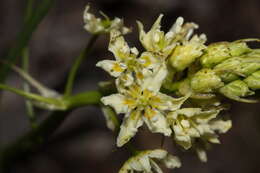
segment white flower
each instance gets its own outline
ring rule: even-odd
[[[159,90],[162,82],[165,78],[167,74],[167,68],[163,59],[159,56],[154,54],[150,52],[143,52],[138,58],[139,51],[134,47],[130,48],[119,31],[115,30],[112,30],[110,36],[111,34],[109,46],[109,50],[114,54],[115,60],[106,60],[100,61],[95,65],[102,68],[106,71],[112,76],[117,78],[116,81],[117,87],[119,91],[127,86],[129,86],[135,81],[141,85],[145,88],[150,88],[148,89],[155,90],[152,88],[156,88]],[[153,83],[153,85],[149,84]]]
[[[206,47],[204,44],[206,42],[206,38],[205,34],[201,34],[200,36],[196,35],[195,35],[189,40],[183,40],[181,44],[177,46],[176,47],[173,52],[170,56],[170,60],[171,64],[177,71],[181,71],[188,67],[199,57],[203,54],[203,50],[207,48]]]
[[[119,173],[127,173],[131,172],[132,173],[136,172],[153,173],[162,173],[162,171],[161,169],[155,161],[157,160],[163,163],[167,168],[171,169],[175,168],[179,168],[181,165],[181,163],[178,157],[170,155],[167,151],[160,149],[157,149],[153,150],[149,150],[140,152],[136,155],[132,157],[124,163],[123,167],[120,169]]]
[[[183,25],[184,21],[185,20],[181,17],[178,18],[175,23],[171,28],[166,34],[162,31],[160,30],[161,26],[160,24],[163,16],[162,13],[157,19],[150,30],[147,34],[144,30],[143,24],[142,23],[138,21],[139,33],[139,38],[142,44],[147,51],[149,51],[157,53],[161,55],[165,58],[172,53],[173,49],[179,44],[177,43],[184,40],[188,40],[192,34],[194,29],[198,28],[197,24],[191,23],[187,23]]]
[[[165,117],[165,111],[173,111],[179,109],[180,107],[187,98],[188,97],[174,98],[167,95],[163,94],[158,91],[153,91],[142,87],[135,83],[124,90],[122,90],[123,93],[114,94],[102,98],[101,101],[106,105],[112,106],[118,114],[122,113],[126,114],[123,122],[121,125],[119,134],[117,140],[117,144],[119,147],[122,146],[130,140],[136,133],[138,128],[145,122],[149,129],[151,131],[155,133],[161,133],[167,136],[171,136],[171,131]]]
[[[212,143],[219,143],[218,137],[215,131],[217,131],[220,133],[224,133],[230,129],[232,125],[230,121],[217,120],[216,117],[219,113],[220,111],[219,109],[215,109],[206,111],[202,111],[202,109],[198,108],[183,108],[170,113],[169,113],[167,117],[168,121],[171,125],[174,132],[174,136],[177,143],[186,149],[189,149],[192,145],[194,138],[202,138]]]
[[[126,34],[130,32],[131,30],[128,28],[124,26],[124,23],[122,19],[118,18],[116,18],[112,20],[109,19],[105,14],[101,13],[104,17],[106,19],[97,18],[96,16],[89,12],[89,10],[90,6],[88,4],[85,9],[83,17],[85,25],[84,28],[89,32],[93,34],[108,33],[113,29],[115,29],[119,30],[124,34]]]
[[[110,51],[114,54],[115,60],[106,60],[100,61],[95,65],[102,68],[110,74],[111,76],[119,78],[120,77],[122,81],[123,79],[124,85],[131,85],[133,81],[132,73],[133,71],[137,71],[138,66],[137,62],[138,50],[135,48],[130,48],[124,39],[121,33],[117,30],[112,30],[110,34],[110,36],[109,51]]]

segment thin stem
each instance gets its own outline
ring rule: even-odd
[[[29,20],[33,13],[34,0],[27,0],[27,6],[25,12],[25,19],[24,17],[25,20],[23,21],[27,22]]]
[[[36,119],[34,111],[34,108],[32,102],[29,100],[25,100],[26,111],[29,118],[30,123],[32,128],[35,128],[37,126]],[[22,62],[22,67],[24,71],[28,73],[29,69],[29,52],[28,48],[25,48],[23,53]],[[28,83],[24,81],[23,88],[25,92],[30,92],[30,87]]]
[[[46,15],[56,1],[57,0],[42,0],[37,9],[36,9],[34,14],[29,17],[28,18],[25,23],[22,29],[19,33],[17,37],[17,40],[13,47],[9,50],[7,56],[3,58],[11,63],[15,63],[18,56],[21,55],[21,54],[23,50],[28,44],[31,38],[33,33],[36,29],[39,24]],[[10,69],[8,66],[5,65],[0,68],[0,82],[4,82],[6,78],[8,73],[9,73]]]
[[[50,107],[55,107],[56,109],[63,110],[67,110],[68,106],[66,100],[60,99],[62,98],[58,98],[44,97],[36,94],[30,93],[28,93],[22,90],[11,87],[7,85],[1,84],[0,85],[0,89],[12,92],[16,94],[26,98],[34,101],[38,103],[42,103],[46,104],[41,106],[49,107],[47,106],[50,105]]]
[[[0,171],[7,171],[14,162],[19,159],[27,156],[41,147],[45,143],[46,143],[51,136],[58,128],[64,121],[68,116],[77,106],[98,105],[100,101],[101,95],[98,91],[90,91],[78,95],[66,98],[66,102],[70,103],[71,105],[69,109],[65,111],[55,111],[44,121],[35,128],[31,130],[23,136],[11,144],[4,148],[0,154]]]
[[[94,44],[98,37],[98,35],[92,35],[86,47],[82,53],[78,56],[74,62],[74,63],[69,73],[68,79],[65,87],[65,91],[64,96],[66,97],[70,95],[71,95],[72,90],[75,78],[80,65],[81,65],[84,59],[86,58]]]
[[[32,103],[30,100],[25,100],[25,105],[27,114],[29,118],[30,123],[32,128],[35,128],[37,124],[36,121],[33,104]],[[22,69],[27,73],[29,73],[29,50],[28,46],[24,48],[22,55]],[[34,0],[27,0],[27,7],[25,12],[24,23],[26,23],[30,18],[33,14],[33,12]],[[30,87],[28,83],[24,82],[23,84],[23,88],[25,92],[30,92]]]

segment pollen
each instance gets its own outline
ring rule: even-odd
[[[121,67],[117,62],[115,65],[114,63],[113,69],[112,67],[113,71],[118,72],[123,72],[125,70],[122,68]]]

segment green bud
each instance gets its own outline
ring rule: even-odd
[[[251,103],[255,102],[255,100],[244,99],[240,97],[244,97],[249,96],[254,94],[254,92],[249,89],[248,85],[244,82],[240,80],[236,80],[228,84],[221,88],[220,88],[219,92],[225,96],[231,99],[242,102],[246,102]]]
[[[233,42],[229,44],[229,47],[231,56],[239,56],[243,54],[251,51],[251,50],[247,45],[245,42]]]
[[[211,68],[212,67],[227,59],[231,57],[229,53],[228,42],[218,42],[220,43],[210,44],[206,50],[206,54],[203,55],[200,60],[202,65],[205,67]]]
[[[214,69],[216,72],[220,74],[221,79],[225,82],[229,82],[237,79],[238,77],[239,76],[246,77],[253,73],[254,72],[260,69],[260,57],[253,57],[246,55],[244,56],[231,58],[217,65]]]
[[[260,89],[260,71],[258,71],[253,73],[243,81],[247,83],[248,87],[254,90]]]
[[[233,43],[225,42],[220,42],[218,43],[217,43],[209,45],[206,51],[206,54],[201,57],[201,64],[205,67],[213,67],[218,64],[227,59],[234,56],[239,56],[252,50],[246,46],[248,45],[244,42],[231,42]]]
[[[203,93],[208,92],[212,92],[212,91],[221,87],[224,85],[220,78],[220,77],[217,76],[213,70],[209,69],[202,69],[194,75],[194,76],[191,80],[191,88],[196,92],[201,92]]]

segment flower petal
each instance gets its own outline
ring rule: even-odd
[[[106,120],[106,124],[109,129],[113,131],[116,129],[116,125],[114,121],[113,120],[110,115],[112,114],[116,114],[115,113],[112,109],[112,108],[108,106],[103,106],[103,104],[101,108],[103,113]]]
[[[179,158],[170,154],[166,154],[168,155],[163,159],[163,162],[167,168],[173,169],[174,168],[179,168],[181,167],[181,163]]]
[[[149,157],[151,158],[155,158],[160,160],[161,159],[165,158],[167,154],[168,153],[164,150],[160,149],[154,149],[156,150],[151,150],[149,153]]]
[[[100,61],[95,65],[98,67],[100,67],[106,71],[112,76],[115,77],[119,77],[122,73],[123,72],[124,72],[127,67],[124,63],[116,62],[118,61],[108,60],[102,60],[104,61]]]
[[[156,162],[151,159],[150,158],[150,163],[153,170],[157,173],[163,173],[163,172]]]
[[[130,140],[136,133],[139,127],[142,126],[143,122],[142,118],[141,120],[141,115],[139,111],[132,111],[125,117],[123,122],[120,127],[120,131],[118,136],[117,139],[117,146],[120,147],[122,146]]]
[[[104,105],[108,105],[114,108],[114,109],[117,113],[118,114],[123,113],[127,113],[129,110],[129,108],[126,102],[127,100],[127,99],[124,95],[120,94],[112,94],[112,95],[104,97],[101,98],[101,102],[102,101]]]
[[[139,30],[139,39],[142,44],[146,50],[151,51],[159,51],[154,47],[156,47],[156,43],[160,42],[160,35],[157,35],[161,32],[160,29],[161,25],[160,25],[163,15],[161,14],[157,19],[148,33],[147,34],[144,30],[143,24],[141,22],[137,21],[138,26]]]
[[[117,61],[123,61],[128,58],[129,58],[130,53],[130,49],[127,43],[124,38],[121,34],[120,31],[116,30],[112,30],[110,33],[110,41],[108,50],[112,52],[114,55]]]
[[[154,109],[154,110],[147,108],[145,111],[145,116],[143,116],[143,118],[150,131],[154,133],[161,133],[165,135],[166,136],[170,136],[172,131],[171,130],[164,115],[158,111]]]
[[[167,69],[166,65],[164,64],[162,64],[158,69],[158,70],[153,73],[152,74],[152,75],[145,77],[145,79],[143,81],[142,88],[157,92],[159,91],[165,78],[166,78],[168,70]]]
[[[151,99],[151,104],[156,108],[159,110],[165,110],[174,111],[180,108],[182,104],[186,101],[188,97],[187,96],[178,98],[174,98],[165,94],[159,93],[158,93],[153,97]]]
[[[220,133],[226,133],[232,126],[232,121],[230,120],[225,121],[221,120],[215,120],[210,123],[211,127],[214,131],[218,131]]]
[[[199,148],[196,148],[196,152],[200,160],[200,161],[205,162],[207,162],[207,154],[205,150],[201,148],[197,147]]]

